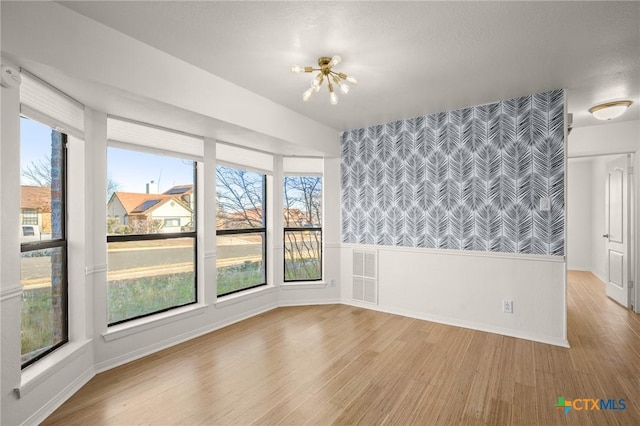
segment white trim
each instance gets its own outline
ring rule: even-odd
[[[336,249],[342,249],[342,248],[347,246],[346,244],[340,243],[330,243],[328,242],[323,244],[325,248]],[[358,246],[354,244],[353,246]],[[376,247],[378,247],[377,245]]]
[[[327,282],[323,281],[300,281],[296,282],[285,282],[279,285],[284,290],[290,290],[297,289],[295,290],[306,289],[321,289],[327,287]]]
[[[41,385],[59,371],[81,355],[85,353],[90,346],[92,340],[85,340],[78,342],[69,342],[42,359],[22,371],[20,387],[13,389],[18,398],[22,398],[32,390]]]
[[[566,261],[565,256],[541,255],[516,253],[491,252],[467,250],[442,249],[411,247],[364,244],[342,243],[341,248],[359,249],[382,250],[404,252],[421,253],[443,255],[482,257],[506,259],[512,259],[562,263]]]
[[[245,165],[243,164],[217,159],[216,164],[224,167],[236,169],[251,172],[257,173],[258,174],[272,176],[273,174],[272,170],[263,169]]]
[[[334,305],[334,304],[338,305],[343,304],[340,299],[303,299],[305,300],[286,301],[280,302],[279,307],[307,306],[326,305]]]
[[[93,367],[90,367],[77,377],[68,385],[30,416],[21,424],[26,425],[35,425],[41,423],[57,409],[77,392],[92,379],[95,375]]]
[[[272,285],[267,285],[243,291],[220,297],[217,300],[214,304],[216,308],[221,308],[243,302],[243,301],[254,298],[262,296],[266,294],[272,293],[275,291],[276,287]]]
[[[85,267],[85,275],[89,275],[98,273],[107,272],[108,266],[107,264],[101,264],[99,265],[94,265]]]
[[[5,289],[3,289],[0,293],[0,302],[3,302],[7,300],[22,296],[23,290],[22,285],[18,285]]]
[[[112,359],[95,364],[94,368],[96,374],[103,372],[127,363],[158,352],[165,349],[193,339],[255,316],[274,309],[278,307],[277,305],[266,305],[228,318],[222,321],[184,333],[149,346],[135,350]]]
[[[102,335],[105,341],[109,342],[148,330],[159,327],[187,318],[204,313],[209,305],[201,304],[193,304],[183,307],[174,309],[164,312],[109,327]]]
[[[571,348],[566,338],[559,338],[532,333],[516,331],[512,329],[480,324],[473,322],[435,315],[420,313],[394,308],[387,308],[359,302],[343,299],[341,303],[347,305],[364,309],[368,309],[391,314],[442,324],[496,334],[538,342],[567,348]]]

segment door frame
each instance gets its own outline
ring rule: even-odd
[[[629,280],[633,281],[633,286],[630,290],[629,301],[634,312],[640,314],[640,291],[637,291],[638,287],[637,275],[638,267],[638,258],[636,254],[640,248],[640,239],[636,237],[638,204],[638,186],[637,181],[639,177],[638,175],[637,164],[640,160],[640,155],[634,151],[626,151],[624,152],[598,153],[567,156],[567,172],[568,170],[568,160],[583,158],[592,158],[610,156],[618,156],[629,155],[631,159],[629,164],[630,172],[627,178],[627,182],[629,186],[629,255],[630,263]],[[568,197],[566,194],[565,199],[565,211],[572,207],[568,205]],[[565,236],[568,240],[569,237],[566,231],[567,224],[565,224]],[[565,174],[565,180],[571,179],[566,172]],[[568,186],[565,181],[565,187],[568,191]],[[564,216],[568,219],[566,211]],[[565,249],[568,245],[565,241]]]

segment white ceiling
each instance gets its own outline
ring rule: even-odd
[[[490,102],[560,88],[567,88],[569,112],[574,113],[574,127],[599,124],[586,110],[596,103],[617,99],[631,98],[635,103],[620,120],[640,119],[640,2],[228,2],[162,1],[122,2],[76,1],[59,3],[75,11],[333,128],[343,130]],[[291,64],[315,65],[318,57],[340,54],[344,60],[336,69],[356,76],[360,82],[348,95],[341,95],[338,106],[331,106],[324,90],[306,104],[300,97],[311,79],[310,75],[296,75],[289,72]]]

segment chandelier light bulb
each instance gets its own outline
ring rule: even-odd
[[[297,65],[293,65],[291,68],[291,72],[294,73],[300,73],[304,71],[304,68]]]
[[[335,92],[331,92],[330,95],[330,101],[332,105],[336,105],[338,102],[338,98]]]
[[[338,55],[334,55],[329,64],[330,68],[331,67],[338,65],[341,61],[341,57]]]
[[[314,92],[314,88],[308,88],[303,94],[303,101],[308,102]]]
[[[318,86],[312,86],[314,92],[317,93],[320,91],[320,85],[316,85]]]
[[[349,85],[341,81],[339,83],[341,92],[344,94],[348,94],[349,90]]]
[[[356,78],[352,76],[348,76],[345,80],[354,85],[357,85],[358,83],[357,79]]]

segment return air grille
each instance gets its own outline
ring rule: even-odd
[[[377,295],[378,291],[377,266],[377,251],[371,250],[353,250],[353,283],[352,296],[353,300],[361,301],[375,304],[379,303]]]

